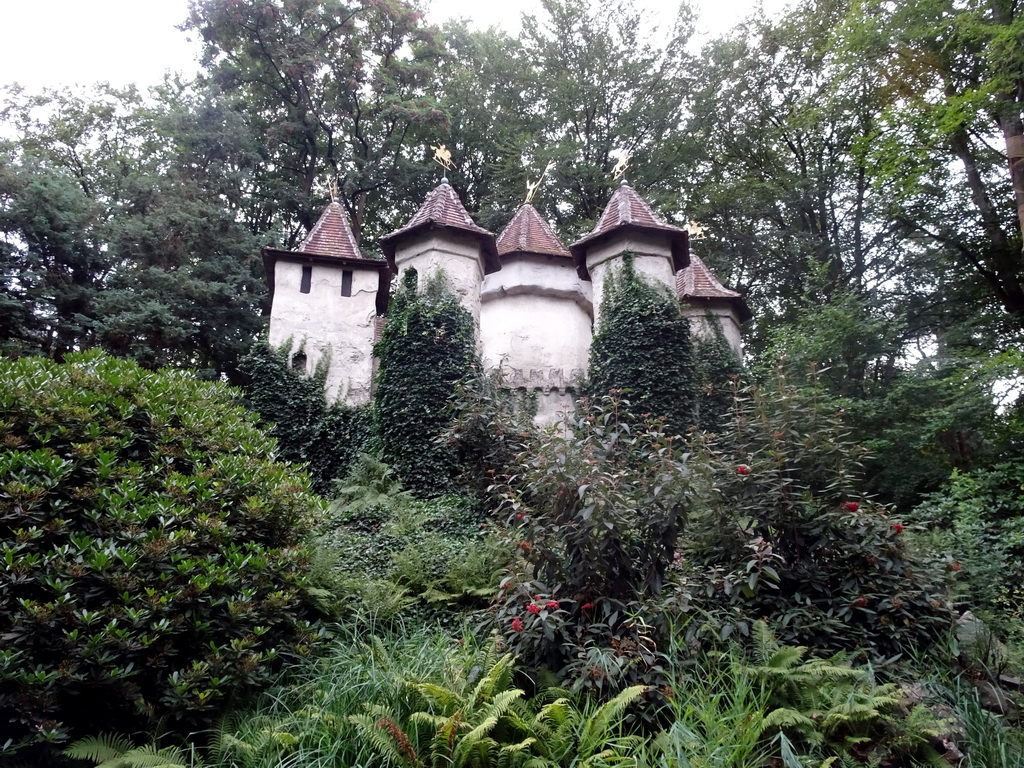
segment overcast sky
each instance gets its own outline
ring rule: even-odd
[[[175,27],[186,17],[186,0],[0,0],[0,84],[17,82],[31,89],[107,81],[121,85],[134,82],[145,86],[159,81],[166,70],[194,72],[198,45]],[[453,17],[469,18],[482,28],[496,24],[516,33],[521,13],[538,10],[538,0],[432,0],[427,16],[438,23]],[[756,0],[701,0],[695,4],[703,9],[697,30],[712,34],[725,30],[753,10]],[[662,24],[670,27],[677,7],[671,0],[637,0],[637,4],[663,19]],[[780,9],[785,0],[763,0],[768,11]]]

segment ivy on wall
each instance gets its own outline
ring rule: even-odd
[[[376,384],[374,422],[384,461],[395,468],[406,487],[421,495],[437,495],[451,488],[453,478],[458,470],[458,461],[453,448],[438,440],[451,421],[450,405],[458,384],[469,376],[475,369],[475,339],[473,318],[450,289],[442,274],[438,273],[428,279],[422,291],[417,291],[418,275],[411,267],[403,273],[401,286],[392,300],[382,336],[374,350],[379,362]]]
[[[697,396],[697,426],[703,431],[718,432],[725,427],[732,411],[736,388],[741,385],[740,379],[744,371],[742,363],[726,338],[719,318],[710,312],[705,315],[705,321],[712,332],[711,338],[699,338],[693,343],[698,381]]]
[[[346,475],[353,460],[372,436],[372,416],[369,407],[352,408],[339,403],[329,405],[326,400],[325,387],[329,358],[325,354],[311,377],[290,365],[291,339],[279,348],[272,348],[265,339],[256,343],[242,362],[242,369],[250,379],[245,387],[249,406],[258,413],[278,442],[280,459],[307,464],[314,490],[321,495],[331,495],[334,482]],[[293,354],[304,354],[301,348]]]
[[[631,253],[625,252],[621,269],[608,274],[599,321],[590,349],[588,394],[595,397],[606,395],[613,389],[628,390],[627,396],[634,412],[666,417],[669,432],[682,432],[695,423],[697,374],[688,321],[684,318],[674,297],[668,291],[647,283],[635,270]]]

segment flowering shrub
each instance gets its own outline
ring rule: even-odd
[[[785,642],[810,645],[823,650],[862,647],[887,656],[909,645],[927,643],[949,626],[950,618],[940,577],[915,560],[902,538],[903,525],[890,522],[883,507],[844,500],[856,495],[862,451],[850,441],[840,413],[827,410],[815,389],[789,387],[781,376],[761,389],[752,387],[738,393],[732,424],[718,435],[699,438],[694,465],[702,470],[696,507],[687,531],[682,587],[673,600],[677,608],[691,614],[690,632],[747,635],[754,619],[768,616]]]
[[[595,680],[586,658],[601,659],[598,681],[603,687],[608,677],[616,677],[616,686],[645,681],[639,669],[654,663],[652,632],[635,615],[643,602],[661,593],[690,501],[690,469],[679,439],[665,434],[662,419],[630,417],[627,403],[614,395],[590,405],[564,429],[554,428],[541,433],[533,449],[520,455],[511,473],[491,488],[509,525],[522,535],[521,551],[532,574],[520,574],[509,580],[492,612],[493,623],[526,666],[544,666],[576,681],[584,669]],[[512,617],[520,617],[524,632],[511,631]]]

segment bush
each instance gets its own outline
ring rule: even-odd
[[[502,595],[492,609],[492,623],[526,668],[547,668],[576,685],[614,691],[634,682],[657,682],[656,633],[647,623],[655,624],[658,611],[643,603],[660,595],[690,503],[690,470],[678,438],[664,434],[664,419],[637,419],[629,413],[629,404],[613,395],[587,408],[564,429],[560,426],[543,431],[530,451],[521,455],[511,474],[495,487],[510,527],[520,529],[520,548],[538,581],[518,577],[505,580]]]
[[[941,578],[913,557],[903,536],[904,524],[888,516],[887,510],[860,497],[857,490],[863,453],[818,388],[789,386],[781,375],[764,385],[739,392],[731,425],[699,448],[695,466],[705,468],[696,497],[702,502],[691,519],[686,538],[685,586],[677,597],[683,607],[705,618],[692,621],[690,629],[714,630],[722,636],[748,634],[753,620],[769,616],[782,641],[833,651],[860,647],[883,657],[932,642],[949,628],[951,617]]]
[[[75,734],[157,728],[183,731],[206,725],[229,697],[257,688],[269,680],[281,655],[307,652],[314,637],[305,592],[303,532],[322,502],[310,493],[308,476],[291,466],[273,461],[275,443],[257,428],[230,388],[178,371],[147,372],[131,362],[91,353],[70,355],[64,365],[41,359],[0,360],[0,434],[0,554],[5,568],[0,580],[0,728],[11,737],[9,752],[34,742],[60,742]]]

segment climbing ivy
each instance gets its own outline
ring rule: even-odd
[[[379,360],[375,398],[375,425],[384,460],[395,468],[406,487],[421,495],[437,495],[450,488],[458,468],[455,450],[438,440],[451,421],[450,405],[458,384],[475,370],[474,319],[460,304],[440,272],[426,281],[423,291],[417,291],[418,274],[411,268],[404,272],[401,286],[392,300],[383,334],[374,351]]]
[[[335,482],[346,475],[354,458],[365,446],[372,434],[372,419],[369,407],[351,408],[340,403],[328,405],[324,387],[330,358],[325,355],[320,361],[313,375],[309,376],[291,366],[289,360],[293,344],[291,340],[275,349],[264,339],[255,344],[242,362],[242,369],[249,379],[245,387],[249,406],[258,413],[278,442],[279,457],[284,460],[307,464],[314,490],[321,495],[330,495]],[[301,347],[295,354],[303,354]]]
[[[697,397],[697,426],[704,431],[717,432],[724,428],[731,412],[736,389],[742,384],[740,380],[744,370],[741,361],[727,340],[718,317],[709,312],[705,316],[705,322],[712,332],[711,338],[698,338],[693,346],[698,380]]]
[[[632,254],[626,252],[620,269],[609,274],[600,311],[600,320],[590,349],[588,394],[595,397],[606,395],[613,389],[628,390],[634,412],[666,417],[669,431],[682,432],[695,422],[696,371],[688,321],[682,315],[676,301],[667,291],[651,285],[635,272]]]

